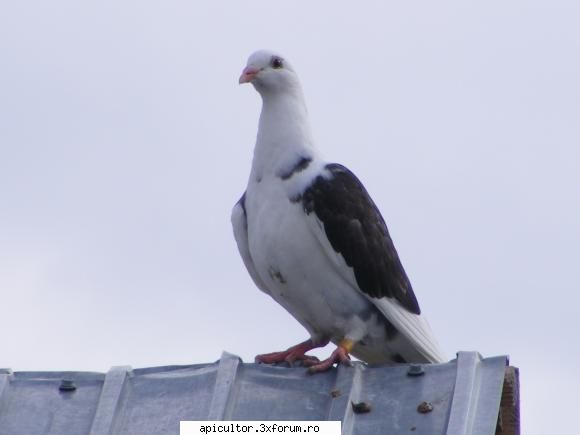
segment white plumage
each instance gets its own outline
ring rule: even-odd
[[[269,51],[259,51],[251,55],[239,83],[251,82],[260,94],[263,102],[251,171],[246,191],[231,213],[234,235],[243,261],[256,286],[272,297],[300,322],[310,334],[311,339],[286,351],[257,356],[257,360],[267,362],[302,359],[316,371],[328,369],[334,362],[347,362],[349,353],[369,363],[412,362],[440,362],[445,360],[419,307],[378,210],[356,177],[345,168],[325,161],[315,149],[301,87],[297,76],[289,62],[279,55]],[[318,363],[304,354],[307,350],[324,345],[333,341],[338,347],[328,360]]]

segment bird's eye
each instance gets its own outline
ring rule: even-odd
[[[277,69],[279,69],[283,67],[283,62],[281,58],[277,57],[272,57],[271,62],[271,64],[272,68]]]

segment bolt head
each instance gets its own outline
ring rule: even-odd
[[[422,365],[415,364],[411,364],[413,365],[410,365],[408,370],[407,373],[408,376],[420,376],[425,374],[424,369]]]
[[[59,391],[64,392],[71,392],[76,390],[77,388],[73,380],[66,379],[62,379],[60,384],[59,387]]]

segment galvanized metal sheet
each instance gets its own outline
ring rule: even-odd
[[[496,426],[507,357],[481,358],[476,352],[461,352],[456,359],[444,364],[369,367],[357,362],[353,367],[342,366],[322,374],[308,375],[305,369],[242,363],[238,357],[225,352],[217,363],[140,369],[133,370],[129,367],[114,367],[107,374],[78,372],[20,372],[0,371],[0,435],[117,435],[178,435],[180,420],[342,420],[344,434],[457,434],[494,435]]]

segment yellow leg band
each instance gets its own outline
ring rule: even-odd
[[[343,339],[340,343],[339,346],[343,348],[347,353],[351,353],[352,348],[353,348],[355,343],[352,341],[347,339]]]

